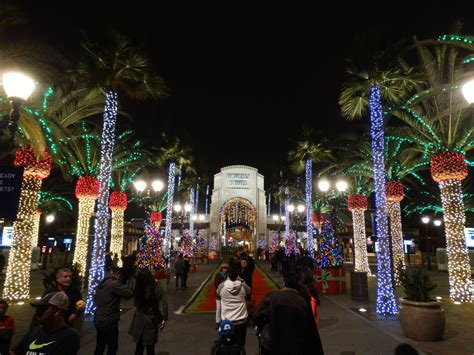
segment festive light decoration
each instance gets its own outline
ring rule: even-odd
[[[280,244],[281,240],[281,235],[279,231],[274,231],[272,234],[272,236],[270,248],[270,253],[272,254],[276,252],[276,250]]]
[[[206,192],[205,207],[205,213],[207,216],[208,212],[208,205],[209,189],[209,185],[207,185],[206,188]]]
[[[214,252],[218,252],[219,247],[218,242],[218,240],[216,236],[212,236],[211,239],[209,246],[209,250]]]
[[[300,253],[297,242],[297,236],[295,232],[296,231],[291,230],[289,234],[286,238],[285,247],[285,253],[288,257],[289,256],[293,254],[295,255],[299,255]]]
[[[108,91],[106,95],[106,99],[104,111],[102,135],[101,140],[101,152],[100,173],[99,178],[100,182],[100,186],[97,211],[95,221],[95,231],[90,270],[86,308],[85,313],[90,314],[95,313],[95,308],[94,299],[97,286],[104,276],[105,255],[110,215],[108,210],[109,194],[109,188],[112,166],[112,157],[114,145],[116,120],[118,108],[118,93],[113,91]]]
[[[394,182],[386,182],[386,189],[387,211],[388,216],[390,219],[390,232],[392,243],[392,260],[394,268],[394,277],[396,285],[400,285],[399,270],[398,266],[401,264],[403,269],[405,266],[403,237],[400,202],[404,199],[404,189],[402,183],[393,181]]]
[[[313,226],[311,217],[312,213],[312,183],[313,185],[312,176],[312,160],[308,159],[306,162],[306,183],[305,187],[306,199],[306,216],[307,238],[307,250],[311,258],[314,258],[314,253],[313,230]]]
[[[36,214],[34,218],[33,232],[32,237],[32,248],[36,247],[38,244],[39,233],[40,225],[40,221],[42,212],[41,209],[38,208],[36,212]]]
[[[194,219],[191,217],[193,217],[195,213],[194,204],[194,192],[195,192],[194,188],[190,188],[190,201],[189,203],[191,207],[189,223],[189,231],[191,238],[195,239],[196,237],[194,233]]]
[[[285,238],[287,238],[289,236],[290,232],[290,213],[288,209],[289,203],[290,205],[289,190],[289,186],[285,187]]]
[[[167,268],[171,267],[170,266],[171,246],[171,237],[172,239],[171,232],[172,222],[173,204],[175,184],[175,171],[176,167],[175,163],[171,162],[168,169],[168,181],[167,202],[166,217],[165,234],[165,238],[163,251],[167,262]]]
[[[367,272],[368,275],[371,275],[368,261],[365,222],[365,216],[364,212],[368,207],[368,198],[364,195],[357,194],[348,196],[348,209],[352,212],[353,226],[354,253],[355,263],[354,270],[357,272]]]
[[[200,185],[196,184],[195,192],[194,203],[194,213],[196,213],[197,215],[199,208],[199,186]]]
[[[120,268],[122,265],[120,258],[120,256],[123,249],[124,231],[124,211],[126,210],[128,202],[126,193],[114,191],[110,196],[109,205],[112,212],[111,238],[110,245],[110,250],[113,254],[117,254],[119,258],[118,265]]]
[[[189,230],[184,230],[181,238],[178,244],[178,254],[189,258],[193,258],[194,257],[193,250],[193,240],[191,235],[190,234]]]
[[[148,269],[153,268],[157,269],[166,267],[167,263],[165,258],[163,258],[162,253],[162,239],[161,235],[159,231],[159,223],[151,221],[146,223],[144,227],[144,235],[145,239],[146,239],[141,247],[141,249],[137,256],[138,267],[142,269]]]
[[[468,251],[465,242],[464,230],[465,218],[464,204],[462,197],[462,189],[461,180],[467,176],[467,167],[462,154],[452,151],[450,152],[443,152],[431,156],[431,174],[434,180],[437,181],[441,192],[441,198],[444,214],[444,220],[446,235],[448,266],[450,289],[450,296],[453,301],[460,302],[472,302],[471,295],[471,287],[470,268]]]
[[[315,259],[316,268],[341,267],[343,262],[343,258],[339,250],[339,243],[337,238],[335,237],[333,227],[330,221],[327,220],[322,223],[321,227],[320,240],[320,247],[316,254]]]
[[[243,226],[254,234],[256,226],[256,209],[249,200],[242,198],[236,197],[238,198],[232,198],[225,202],[219,212],[221,221],[221,230],[223,230],[224,222],[227,228],[231,228],[235,226]]]
[[[85,273],[85,269],[88,259],[90,222],[94,212],[95,202],[99,193],[99,180],[90,176],[80,177],[76,183],[75,194],[79,201],[77,227],[73,263],[78,265],[80,275],[83,276]]]
[[[153,222],[158,223],[156,224],[160,225],[163,219],[162,217],[162,213],[160,212],[151,212],[150,215],[150,220]]]
[[[271,195],[269,192],[267,200],[267,216],[270,216],[271,212]]]
[[[42,160],[37,159],[31,147],[27,147],[18,149],[14,162],[15,166],[25,166],[24,170],[17,218],[13,226],[13,236],[3,293],[3,298],[12,301],[16,301],[29,298],[30,265],[31,261],[33,236],[35,232],[35,225],[37,218],[38,203],[42,180],[48,176],[50,172],[52,163],[50,154],[45,151]]]
[[[385,186],[384,144],[383,116],[380,92],[380,88],[378,84],[371,85],[369,101],[371,130],[372,143],[373,170],[376,210],[376,235],[378,239],[380,251],[377,256],[377,288],[376,311],[379,314],[394,315],[398,313],[398,309],[395,297],[392,281],[392,266],[390,260],[390,253],[388,235],[388,225]]]
[[[447,152],[442,152],[431,156],[430,163],[431,174],[433,178],[436,182],[447,180],[462,180],[467,177],[468,171],[464,155],[455,151],[449,151]]]
[[[206,241],[202,236],[202,231],[201,229],[195,239],[196,240],[195,247],[195,253],[196,257],[203,257],[206,251]]]

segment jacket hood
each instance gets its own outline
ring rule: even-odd
[[[227,291],[233,295],[235,295],[239,293],[242,287],[242,282],[239,280],[238,279],[234,281],[227,279],[224,284],[224,287]]]

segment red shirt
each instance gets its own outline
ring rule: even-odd
[[[7,315],[3,321],[0,320],[0,328],[11,328],[13,335],[15,332],[15,326],[13,317]]]

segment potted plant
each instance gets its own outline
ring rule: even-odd
[[[430,298],[429,293],[436,288],[437,284],[433,283],[429,276],[423,268],[419,267],[411,271],[404,269],[399,265],[400,284],[406,296],[400,299],[400,312],[399,317],[402,329],[405,335],[410,338],[421,341],[436,341],[442,339],[445,329],[445,312],[440,303]]]

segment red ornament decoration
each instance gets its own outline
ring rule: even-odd
[[[163,219],[162,217],[162,213],[160,212],[151,212],[150,217],[151,221],[156,223],[160,224]]]
[[[446,152],[442,152],[435,155],[432,155],[430,160],[431,174],[433,178],[436,182],[451,180],[458,180],[460,181],[467,177],[468,173],[467,164],[466,164],[464,155],[458,152],[454,151],[450,151]]]
[[[394,182],[386,182],[385,186],[386,188],[386,200],[389,201],[400,202],[403,200],[404,196],[404,190],[403,185],[401,182],[397,182],[393,181]]]
[[[76,183],[75,194],[77,198],[86,198],[97,199],[99,192],[99,180],[90,176],[86,175],[86,176],[79,178]]]
[[[351,211],[355,211],[359,210],[363,211],[368,209],[368,200],[366,196],[361,194],[355,194],[353,195],[349,195],[348,200],[348,210]]]
[[[109,205],[111,210],[122,210],[122,211],[126,210],[128,202],[126,193],[122,192],[117,192],[115,191],[111,193],[109,201]]]
[[[320,219],[318,215],[318,214],[314,212],[311,215],[311,220],[313,225],[317,225],[323,222],[324,219],[322,215]]]
[[[25,166],[24,176],[33,176],[39,179],[44,179],[48,177],[50,173],[52,166],[52,161],[51,156],[45,149],[42,160],[38,160],[34,151],[32,147],[28,146],[29,147],[24,147],[17,150],[16,155],[14,162],[15,166]]]

